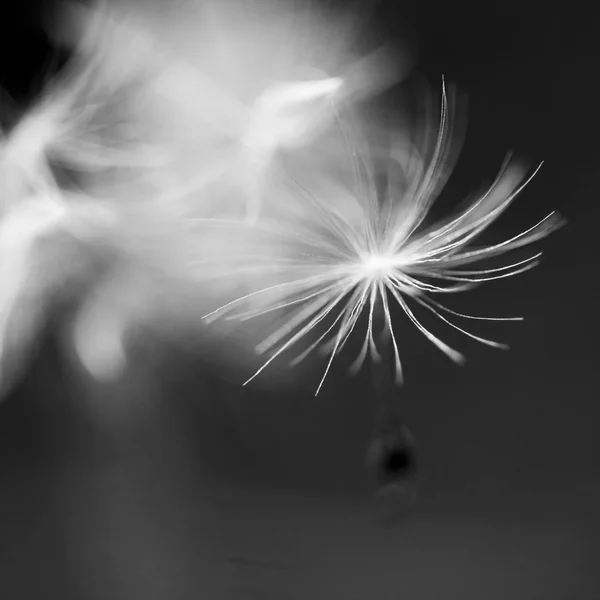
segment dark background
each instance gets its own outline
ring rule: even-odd
[[[421,499],[412,513],[394,527],[374,525],[365,516],[372,490],[364,469],[364,453],[373,418],[368,373],[349,380],[340,366],[320,396],[314,400],[308,383],[295,393],[239,388],[238,383],[170,347],[153,382],[135,375],[158,358],[140,346],[132,372],[120,386],[89,389],[65,367],[50,334],[25,380],[0,408],[0,597],[10,599],[53,597],[64,599],[244,598],[459,599],[589,600],[600,597],[600,439],[597,433],[598,296],[596,278],[598,202],[597,98],[598,28],[595,18],[564,4],[553,11],[515,2],[485,3],[456,2],[399,7],[397,3],[379,3],[371,26],[385,38],[409,31],[420,45],[419,72],[435,79],[442,72],[469,96],[469,127],[464,152],[449,191],[459,193],[491,176],[508,148],[546,164],[536,179],[497,226],[497,235],[513,234],[557,208],[570,223],[543,243],[544,264],[523,276],[490,284],[458,300],[461,311],[525,315],[525,322],[498,328],[513,348],[508,354],[460,341],[470,360],[463,369],[452,365],[407,327],[402,332],[407,382],[400,392],[410,426],[419,442]],[[0,64],[3,83],[20,102],[28,99],[49,53],[35,21],[40,8],[31,1],[3,9]]]

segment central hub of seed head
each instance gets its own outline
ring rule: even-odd
[[[363,260],[363,267],[367,276],[378,277],[387,276],[393,268],[393,261],[391,257],[383,255],[370,255]]]

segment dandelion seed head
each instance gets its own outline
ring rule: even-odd
[[[507,160],[494,183],[468,206],[445,221],[432,223],[429,217],[430,209],[448,178],[455,156],[448,155],[453,131],[447,92],[443,85],[438,129],[429,122],[422,128],[428,135],[423,147],[412,148],[403,137],[392,160],[404,170],[400,186],[388,185],[388,198],[382,203],[375,185],[376,173],[365,157],[359,136],[340,118],[339,122],[347,144],[346,158],[352,165],[353,184],[351,195],[331,196],[344,188],[328,185],[329,195],[314,195],[299,184],[297,198],[305,207],[301,214],[291,210],[285,228],[285,215],[272,223],[272,231],[279,231],[282,248],[288,246],[289,268],[282,270],[278,281],[262,288],[260,279],[256,280],[253,291],[213,312],[210,320],[218,322],[221,313],[234,320],[238,311],[243,322],[256,317],[271,317],[272,330],[256,347],[258,353],[268,358],[247,382],[251,381],[283,354],[298,352],[291,364],[297,364],[316,351],[327,358],[327,365],[316,392],[321,389],[333,362],[354,335],[362,340],[362,347],[350,370],[357,371],[368,357],[379,360],[375,328],[382,324],[394,358],[396,381],[401,384],[403,377],[397,332],[399,324],[396,314],[397,307],[424,337],[454,362],[461,363],[466,359],[422,322],[422,312],[429,312],[445,325],[472,339],[495,348],[506,348],[505,344],[479,336],[455,322],[458,318],[476,321],[515,321],[515,317],[482,317],[462,314],[448,308],[434,297],[465,291],[481,283],[519,274],[537,265],[539,253],[497,268],[464,268],[536,242],[555,230],[562,223],[557,214],[551,213],[528,229],[500,243],[479,248],[471,246],[475,239],[505,211],[538,171],[525,178],[525,170],[518,162]],[[304,251],[294,251],[300,243]]]

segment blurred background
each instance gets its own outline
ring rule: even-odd
[[[462,312],[525,316],[525,322],[500,327],[500,337],[512,345],[509,353],[459,341],[469,360],[461,369],[449,362],[407,325],[402,331],[407,384],[398,392],[419,450],[419,502],[410,513],[392,525],[375,522],[369,516],[373,489],[364,462],[375,410],[367,371],[349,379],[341,359],[322,393],[315,400],[310,381],[293,393],[241,387],[238,381],[176,347],[140,342],[130,372],[118,385],[92,386],[65,366],[51,326],[26,377],[0,407],[0,597],[12,600],[54,597],[66,600],[243,599],[455,599],[592,600],[600,596],[600,438],[597,434],[598,303],[594,241],[599,216],[597,95],[598,19],[565,6],[541,10],[526,3],[403,3],[380,0],[369,13],[368,35],[375,39],[407,39],[419,50],[416,71],[435,82],[442,73],[469,97],[469,120],[465,149],[446,193],[459,196],[494,174],[507,149],[545,163],[541,173],[490,233],[499,237],[516,233],[556,208],[569,220],[568,225],[543,243],[543,265],[522,276],[490,284],[457,300]],[[61,62],[43,34],[40,16],[53,5],[29,0],[1,7],[0,82],[23,107],[41,86],[43,70]],[[393,111],[396,90],[380,99],[383,108]]]

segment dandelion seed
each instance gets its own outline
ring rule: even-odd
[[[456,313],[434,300],[433,296],[466,291],[481,283],[519,274],[537,266],[540,253],[500,267],[465,270],[461,268],[511,251],[542,239],[561,224],[559,216],[553,212],[528,229],[500,243],[473,249],[470,243],[497,219],[538,172],[539,167],[527,179],[521,166],[508,159],[493,184],[467,208],[446,222],[424,228],[423,224],[449,173],[449,155],[451,124],[445,83],[442,90],[440,121],[429,165],[403,152],[395,157],[408,179],[404,189],[391,187],[383,201],[375,193],[374,176],[342,119],[339,125],[345,130],[355,178],[354,195],[345,194],[334,199],[314,196],[296,181],[296,198],[303,208],[288,223],[280,215],[273,223],[263,219],[263,229],[282,240],[281,247],[288,263],[277,282],[255,290],[221,307],[204,317],[211,322],[224,317],[245,320],[268,315],[275,324],[273,331],[257,346],[257,353],[271,355],[246,383],[251,381],[281,355],[314,335],[318,328],[326,328],[292,361],[295,365],[318,348],[328,356],[326,368],[316,392],[320,391],[335,358],[345,346],[352,333],[358,330],[360,317],[366,316],[362,347],[352,369],[359,369],[368,355],[379,358],[374,325],[383,319],[384,330],[389,336],[394,357],[396,383],[403,381],[400,353],[392,304],[399,306],[412,324],[434,345],[455,362],[462,362],[465,358],[423,324],[414,311],[417,306],[430,312],[446,325],[479,342],[498,348],[507,346],[471,333],[451,318],[512,322],[515,318],[481,317]],[[406,148],[405,139],[398,146]],[[284,315],[277,321],[277,313]]]
[[[406,427],[400,423],[385,431],[378,431],[367,449],[367,467],[373,474],[377,486],[373,501],[374,515],[380,523],[390,523],[406,515],[416,502],[418,494],[418,476],[416,447],[412,436]]]

